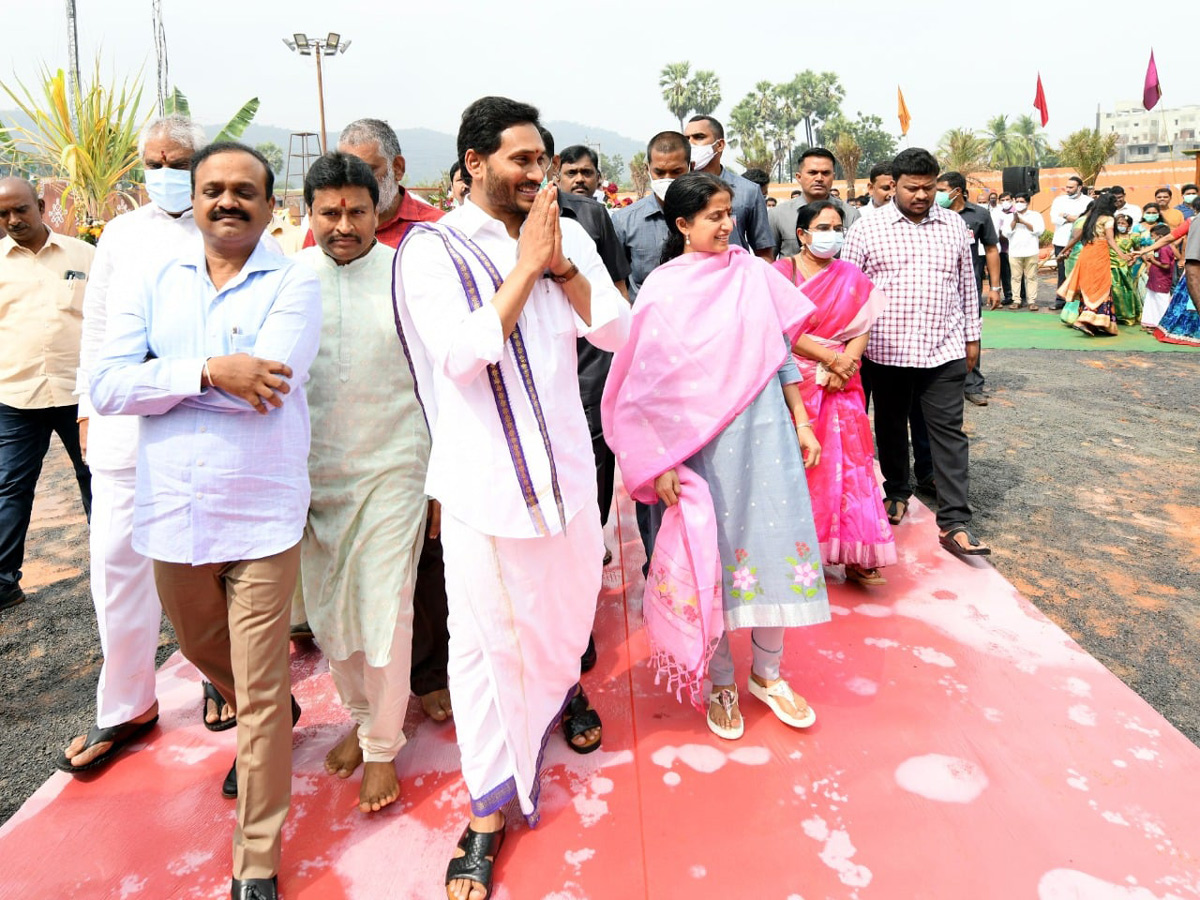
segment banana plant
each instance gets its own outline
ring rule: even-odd
[[[225,125],[215,138],[213,142],[232,141],[238,140],[253,120],[260,106],[260,100],[256,97],[246,102]],[[177,114],[191,117],[190,108],[186,97],[176,85],[164,103],[164,110],[166,115]]]

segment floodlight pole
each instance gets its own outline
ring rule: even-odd
[[[317,41],[315,56],[316,63],[319,109],[320,131],[320,144],[322,154],[328,153],[327,146],[325,112],[321,58],[323,54],[323,47],[321,42]]]
[[[316,37],[309,39],[305,33],[294,33],[293,40],[283,39],[284,44],[291,50],[303,55],[315,55],[317,78],[319,117],[320,128],[319,133],[319,141],[322,154],[327,153],[327,141],[323,85],[322,56],[344,53],[350,45],[350,41],[342,41],[339,33],[331,32],[325,37]]]

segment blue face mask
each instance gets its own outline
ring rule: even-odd
[[[936,201],[939,206],[943,208],[949,208],[953,203],[950,193],[943,191],[936,191]]]
[[[163,168],[145,170],[145,186],[151,201],[166,212],[175,214],[183,212],[192,207],[191,190],[191,175],[189,170],[180,170],[163,167]]]

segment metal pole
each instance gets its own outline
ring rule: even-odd
[[[319,40],[314,42],[315,46],[314,53],[316,60],[319,107],[320,129],[320,143],[322,155],[327,152],[326,131],[321,60],[324,43]]]

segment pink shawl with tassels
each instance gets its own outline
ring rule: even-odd
[[[659,532],[642,605],[655,668],[677,695],[686,688],[693,703],[700,706],[699,690],[711,652],[723,632],[720,567],[712,502],[702,478],[679,465],[694,455],[745,409],[772,380],[814,310],[813,304],[779,272],[737,246],[723,253],[689,253],[660,266],[644,281],[635,304],[629,341],[614,357],[602,402],[603,435],[617,457],[624,484],[636,501],[655,503],[654,479],[675,467],[683,484],[680,504],[668,511]]]

